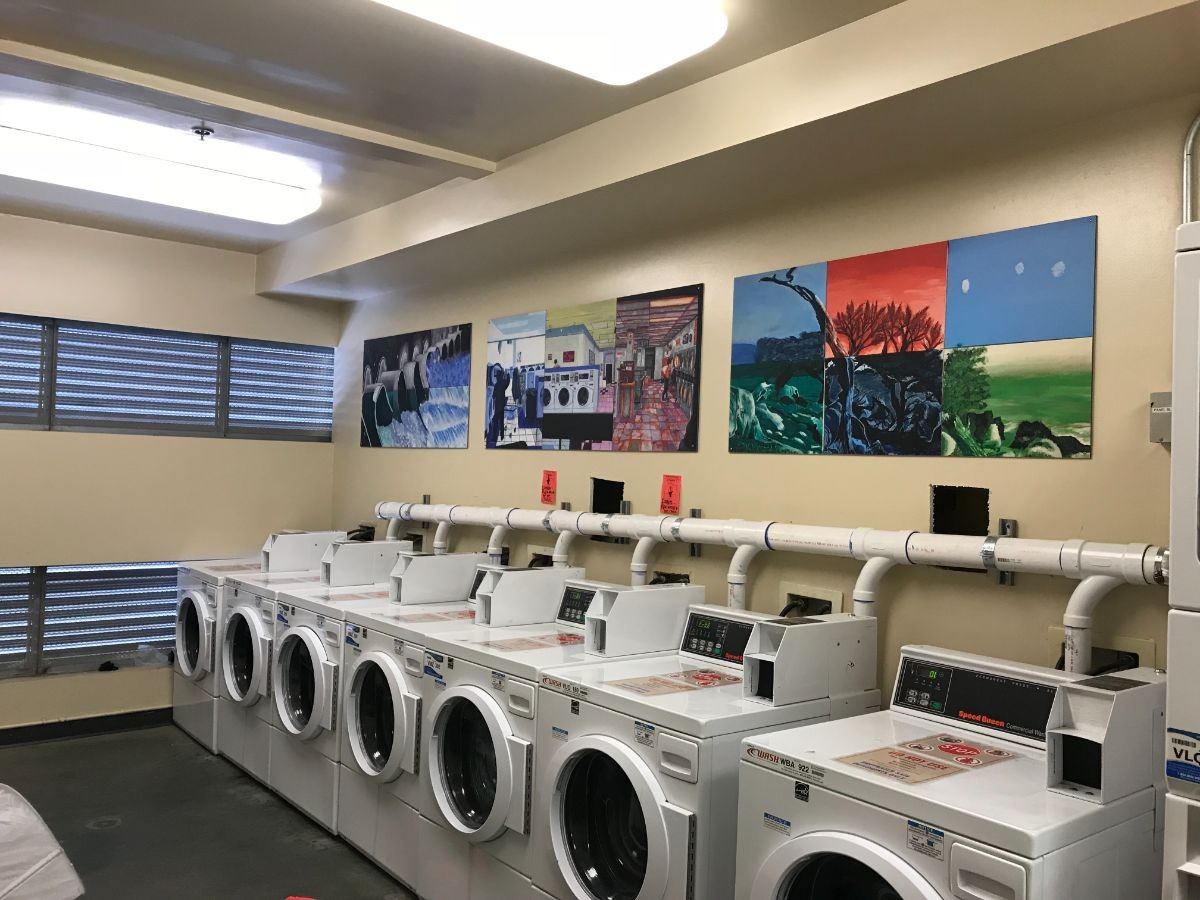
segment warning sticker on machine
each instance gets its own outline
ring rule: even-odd
[[[907,827],[907,841],[910,849],[938,860],[944,859],[945,852],[944,850],[945,836],[943,831],[914,820],[908,820]]]
[[[767,828],[789,836],[791,835],[791,822],[786,819],[764,811],[763,818],[763,825]]]
[[[652,747],[655,745],[656,728],[653,724],[635,720],[634,725],[634,737],[636,742],[645,746]]]
[[[381,616],[379,618],[399,623],[412,624],[426,624],[435,622],[465,620],[473,620],[475,614],[473,610],[459,610],[451,612],[441,612],[398,614]]]
[[[513,652],[543,649],[553,647],[578,645],[584,643],[584,637],[580,634],[556,632],[547,634],[497,640],[474,641],[470,642],[485,649],[503,652]]]
[[[907,784],[918,784],[969,770],[999,763],[1016,758],[1016,754],[1008,750],[970,740],[951,734],[938,734],[893,746],[889,746],[838,758],[839,762],[867,770],[892,780]]]
[[[1169,746],[1166,767],[1166,777],[1200,785],[1200,733],[1169,727],[1167,731]]]
[[[652,696],[714,688],[741,683],[742,679],[738,676],[710,669],[689,669],[643,677],[606,681],[605,684],[623,689],[639,695]]]

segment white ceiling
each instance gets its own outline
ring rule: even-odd
[[[42,47],[310,115],[496,161],[601,119],[893,5],[900,0],[726,0],[731,29],[710,51],[624,89],[600,84],[408,16],[368,0],[0,0],[0,39]],[[255,251],[398,200],[460,175],[451,166],[421,165],[363,142],[333,140],[267,120],[55,66],[37,65],[0,53],[0,92],[44,96],[188,127],[202,117],[230,137],[308,158],[322,167],[326,200],[320,212],[289,226],[262,226],[0,177],[0,211]]]

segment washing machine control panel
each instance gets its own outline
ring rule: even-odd
[[[596,593],[595,590],[568,585],[564,590],[557,617],[561,621],[571,624],[582,626],[585,624],[585,616]]]
[[[689,617],[680,648],[683,651],[722,661],[742,664],[745,651],[754,627],[753,623],[693,612]]]
[[[902,663],[892,705],[897,709],[907,709],[985,728],[1002,733],[1040,740],[1045,740],[1046,726],[1057,690],[1055,686],[1019,679],[1003,674],[952,666],[906,656]]]

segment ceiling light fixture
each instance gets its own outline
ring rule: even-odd
[[[398,10],[611,85],[628,85],[703,51],[717,42],[726,32],[728,21],[720,0],[376,0]]]
[[[19,178],[250,221],[278,225],[291,223],[316,211],[321,206],[320,173],[313,165],[295,157],[214,137],[205,124],[195,129],[177,129],[80,108],[21,98],[0,98],[0,174]]]

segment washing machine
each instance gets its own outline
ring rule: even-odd
[[[274,643],[271,665],[272,699],[276,721],[269,728],[269,787],[331,832],[337,832],[341,715],[345,617],[350,610],[377,607],[387,602],[388,585],[378,585],[292,590],[278,595]]]
[[[578,371],[574,374],[573,397],[574,411],[582,413],[595,413],[598,409],[600,390],[600,371],[598,367]]]
[[[472,626],[476,608],[472,601],[382,605],[346,611],[341,742],[337,822],[340,835],[400,881],[419,890],[422,845],[434,848],[431,854],[437,864],[424,867],[435,885],[453,885],[456,878],[464,878],[468,861],[465,843],[445,840],[439,853],[437,831],[422,839],[422,823],[417,809],[421,786],[422,680],[426,636],[445,631],[461,632]]]
[[[212,752],[217,752],[217,670],[220,663],[220,654],[215,637],[215,629],[225,603],[226,585],[230,575],[260,571],[260,558],[250,556],[236,559],[188,562],[180,565],[178,576],[178,598],[172,700],[172,710],[174,723]]]
[[[486,633],[430,635],[426,647],[424,695],[429,708],[423,743],[431,792],[422,798],[421,813],[442,829],[461,835],[471,846],[469,897],[514,899],[533,896],[530,880],[531,820],[541,802],[534,793],[533,772],[540,749],[538,734],[539,681],[543,671],[595,659],[666,653],[676,647],[690,608],[703,599],[702,586],[677,584],[633,587],[572,580],[564,584],[553,623],[497,627]],[[496,596],[480,589],[477,622]],[[498,894],[497,884],[507,884],[504,894]]]
[[[692,606],[675,653],[648,658],[616,660],[542,672],[540,682],[533,836],[533,883],[543,894],[566,900],[602,900],[613,897],[661,900],[728,900],[733,894],[740,747],[743,738],[801,724],[863,714],[879,708],[880,694],[876,687],[876,620],[839,614],[787,620],[718,606]]]
[[[230,576],[224,606],[214,638],[221,654],[216,677],[217,752],[263,783],[268,783],[270,727],[279,723],[271,699],[271,666],[277,599],[286,590],[319,589],[321,577],[317,570],[297,572],[268,573],[254,572]]]
[[[934,648],[904,647],[890,711],[751,738],[744,742],[738,822],[736,899],[745,900],[828,900],[851,897],[922,900],[1157,900],[1160,896],[1163,783],[1161,764],[1165,686],[1163,676],[1147,668],[1094,678]]]

